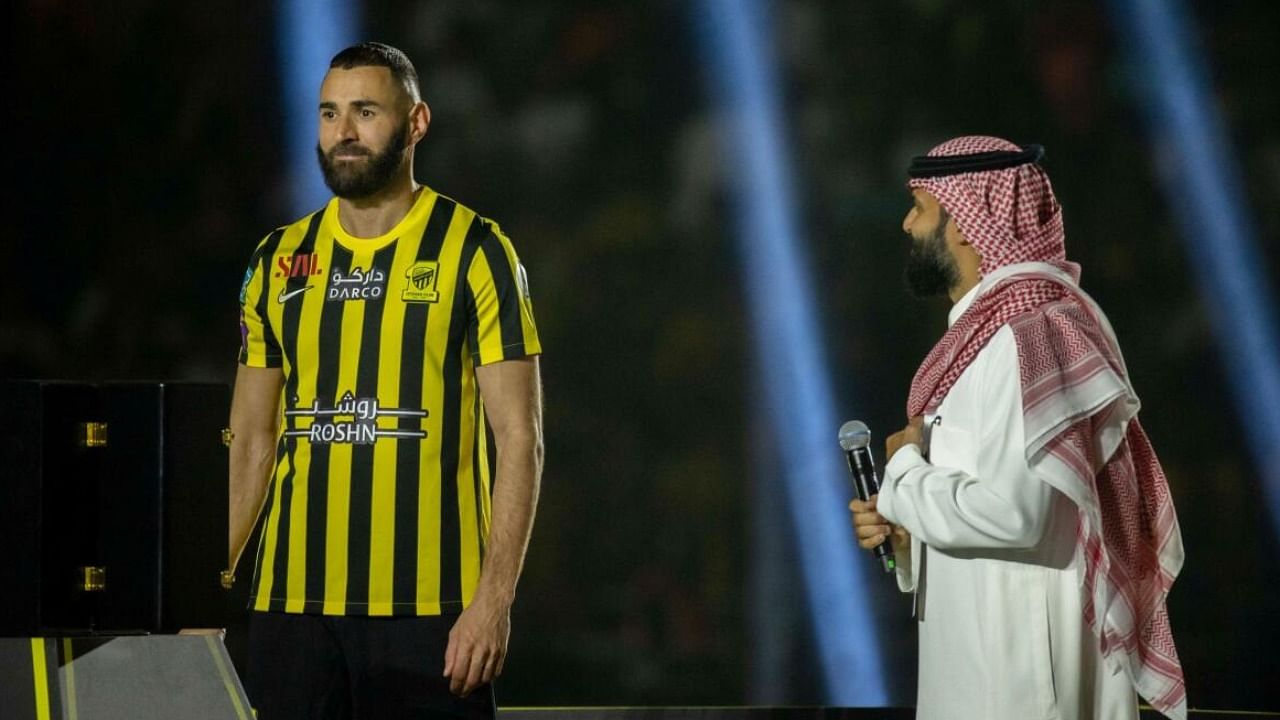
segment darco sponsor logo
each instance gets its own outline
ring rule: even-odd
[[[327,297],[328,301],[369,300],[380,300],[384,294],[386,281],[385,273],[376,268],[365,270],[354,268],[345,274],[339,269],[335,269],[331,274]]]

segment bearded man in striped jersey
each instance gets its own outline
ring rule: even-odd
[[[223,585],[230,583],[259,512],[264,526],[253,564],[247,691],[260,720],[376,718],[492,717],[496,711],[490,682],[503,670],[510,625],[510,610],[533,522],[542,463],[540,346],[526,274],[511,243],[496,224],[413,178],[414,148],[427,132],[431,113],[421,98],[416,70],[400,50],[377,43],[361,43],[334,56],[319,92],[317,155],[333,197],[323,208],[269,234],[253,252],[240,296],[241,346],[231,414],[229,563]],[[492,428],[497,463],[491,473],[486,419]]]

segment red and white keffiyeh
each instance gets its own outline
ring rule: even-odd
[[[1168,717],[1186,718],[1185,686],[1164,600],[1183,562],[1181,537],[1165,474],[1136,416],[1139,406],[1113,332],[1103,312],[1078,287],[1079,267],[1066,261],[1061,211],[1046,175],[1036,164],[1026,164],[1006,169],[913,179],[908,186],[930,192],[955,219],[962,234],[982,255],[980,270],[987,287],[936,344],[916,373],[907,404],[909,418],[934,411],[969,364],[1003,325],[1010,325],[1016,338],[1020,367],[1027,459],[1048,482],[1075,502],[1078,508],[1077,551],[1083,559],[1082,591],[1085,618],[1100,642],[1103,655],[1124,665],[1138,693]],[[949,141],[929,151],[930,157],[1019,150],[1018,146],[997,138],[970,135]]]

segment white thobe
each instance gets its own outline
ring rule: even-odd
[[[904,446],[887,465],[878,503],[879,513],[912,533],[910,556],[899,559],[898,579],[901,590],[916,593],[919,637],[918,720],[1137,719],[1136,696],[1126,672],[1102,658],[1098,641],[1084,620],[1076,544],[1076,506],[1042,479],[1042,475],[1026,460],[1017,345],[1010,326],[1002,327],[963,373],[935,412],[942,420],[933,428],[928,462],[915,444]],[[980,284],[953,306],[948,320],[953,323],[985,288]]]

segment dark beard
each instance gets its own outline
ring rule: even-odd
[[[947,251],[945,236],[945,225],[940,223],[934,232],[924,239],[913,239],[905,271],[905,280],[910,292],[917,297],[924,298],[945,294],[959,283],[959,269],[954,258]]]
[[[336,197],[347,199],[358,199],[372,196],[386,188],[394,179],[401,166],[403,150],[407,147],[408,127],[406,122],[393,134],[386,148],[381,153],[375,153],[362,146],[340,143],[336,145],[326,154],[317,143],[317,156],[326,184]],[[360,160],[353,163],[346,161],[340,163],[333,158],[339,150],[347,154],[361,154],[370,159],[362,168],[358,167]]]

